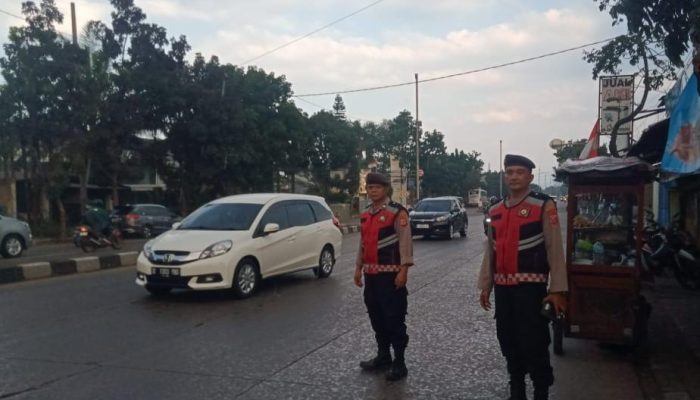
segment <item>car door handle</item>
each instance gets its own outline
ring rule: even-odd
[[[294,235],[292,238],[291,236],[288,240],[288,242],[295,242],[296,238]]]

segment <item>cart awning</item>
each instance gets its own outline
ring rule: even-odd
[[[627,183],[636,182],[640,182],[644,183],[652,181],[656,173],[656,169],[650,164],[636,157],[630,157],[620,158],[604,156],[583,160],[567,160],[555,171],[557,180],[567,182],[574,180],[580,183],[585,183],[589,181],[594,184],[614,184],[618,182],[623,182]]]

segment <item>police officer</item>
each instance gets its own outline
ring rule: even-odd
[[[510,376],[510,400],[526,400],[525,374],[529,374],[534,386],[534,399],[543,400],[548,399],[548,391],[554,380],[549,355],[550,338],[548,320],[540,313],[544,303],[550,302],[558,315],[565,312],[567,305],[565,294],[568,290],[567,278],[560,227],[555,202],[547,195],[530,191],[529,187],[534,177],[531,170],[536,167],[531,160],[519,155],[506,155],[504,162],[506,183],[510,192],[508,196],[491,207],[489,211],[490,223],[486,248],[479,278],[480,304],[486,310],[491,309],[490,294],[494,288],[497,336]]]
[[[404,354],[409,338],[406,332],[405,316],[407,312],[407,291],[406,287],[408,268],[413,265],[412,238],[407,211],[403,206],[390,200],[388,196],[390,185],[389,178],[379,173],[369,173],[366,178],[366,187],[369,199],[373,202],[361,216],[361,239],[356,264],[354,283],[362,288],[364,276],[364,300],[375,335],[378,349],[375,357],[367,361],[362,361],[359,366],[364,370],[380,370],[389,369],[386,375],[386,380],[395,381],[404,378],[408,373],[404,358]],[[390,346],[394,351],[393,361],[390,351]]]

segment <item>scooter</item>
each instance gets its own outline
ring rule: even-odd
[[[679,284],[687,289],[694,290],[700,290],[700,251],[693,246],[693,241],[689,234],[681,230],[678,223],[675,220],[673,227],[668,233],[668,242],[673,254],[672,258],[674,275]]]
[[[110,246],[115,249],[121,249],[121,235],[118,229],[113,229],[108,237],[100,237],[94,234],[88,226],[83,225],[78,228],[79,242],[81,248],[84,252],[89,253],[94,251],[99,248],[109,247]]]

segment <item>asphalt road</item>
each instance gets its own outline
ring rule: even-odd
[[[356,364],[374,353],[373,337],[360,292],[352,283],[354,257],[358,242],[358,234],[345,235],[342,255],[331,278],[318,281],[309,270],[265,281],[257,295],[247,300],[235,300],[227,293],[179,292],[156,300],[134,284],[134,268],[127,268],[0,286],[0,399],[336,399],[505,399],[507,376],[496,340],[493,315],[479,310],[475,283],[483,245],[481,215],[472,215],[468,239],[415,241],[416,265],[409,272],[409,348],[406,355],[410,375],[403,382],[387,383],[381,375],[361,372]],[[566,356],[554,358],[556,382],[553,399],[641,399],[630,355],[605,352],[592,342],[565,340]]]
[[[65,243],[57,243],[43,244],[31,247],[24,252],[21,257],[8,259],[0,257],[0,268],[5,267],[11,267],[19,264],[63,260],[78,257],[106,255],[128,251],[141,251],[147,239],[124,239],[121,250],[113,250],[112,247],[99,249],[89,255],[85,253],[71,242]]]

